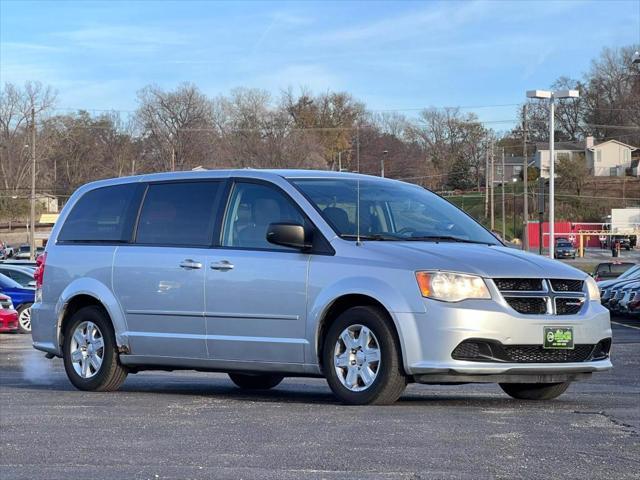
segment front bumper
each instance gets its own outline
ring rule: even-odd
[[[608,311],[597,302],[588,300],[578,315],[521,315],[499,300],[471,300],[455,303],[448,303],[425,299],[426,313],[395,313],[403,354],[405,372],[420,382],[423,375],[458,376],[462,377],[496,375],[522,376],[535,375],[561,375],[589,373],[609,370],[613,366],[608,358],[599,360],[561,363],[531,363],[487,362],[456,360],[452,357],[452,352],[464,340],[481,338],[495,341],[505,345],[541,345],[543,341],[543,326],[564,327],[573,326],[574,344],[595,344],[612,336]],[[467,378],[459,381],[472,381]]]

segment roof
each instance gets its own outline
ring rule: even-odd
[[[524,161],[522,156],[505,156],[505,165],[523,165]],[[528,164],[529,162],[531,160],[528,160]]]
[[[237,177],[251,178],[267,180],[274,180],[284,178],[332,178],[370,180],[385,182],[399,182],[397,180],[356,173],[321,170],[286,169],[214,169],[208,170],[204,169],[196,171],[182,171],[155,173],[124,177],[120,177],[95,181],[82,186],[75,192],[82,192],[99,187],[126,183],[175,180],[182,180]]]
[[[585,142],[570,142],[555,142],[555,151],[584,151],[586,146]],[[538,151],[549,151],[549,142],[539,142],[535,144]]]
[[[593,145],[595,146],[588,149],[592,150],[596,147],[609,143],[616,143],[623,146],[627,147],[631,149],[631,151],[637,150],[639,148],[624,143],[614,139],[612,139]]]

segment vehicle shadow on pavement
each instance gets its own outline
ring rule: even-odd
[[[82,397],[116,395],[120,395],[124,397],[153,395],[158,397],[179,396],[244,402],[283,403],[316,405],[321,404],[337,406],[343,405],[333,395],[328,387],[302,384],[292,385],[283,384],[281,387],[266,391],[260,390],[242,390],[231,385],[221,385],[219,381],[215,383],[173,382],[169,384],[161,382],[150,382],[145,380],[144,383],[136,382],[125,383],[118,392],[83,392],[62,381],[47,385],[41,384],[26,384],[12,385],[13,388],[43,391],[74,392]],[[491,407],[511,408],[523,402],[511,399],[497,390],[495,392],[471,393],[461,389],[459,394],[454,395],[430,390],[426,386],[406,392],[393,406],[398,408],[422,406]],[[552,402],[558,405],[575,403],[569,394],[566,399],[561,398]],[[526,404],[533,406],[532,401]]]

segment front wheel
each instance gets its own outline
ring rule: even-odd
[[[24,334],[31,333],[31,310],[32,304],[30,303],[21,305],[18,309],[18,332]]]
[[[77,310],[64,330],[63,353],[64,367],[70,381],[77,389],[91,391],[110,391],[117,390],[126,378],[128,371],[119,361],[115,337],[111,323],[107,315],[103,309],[97,306],[90,306]]]
[[[556,398],[565,392],[569,387],[571,382],[564,382],[560,383],[536,383],[532,384],[520,383],[501,383],[499,384],[503,391],[513,398],[524,400],[550,400]]]
[[[403,372],[401,355],[395,337],[394,332],[384,312],[377,308],[368,306],[357,306],[349,309],[340,315],[329,329],[324,340],[323,353],[323,369],[329,385],[333,392],[342,402],[353,405],[374,404],[389,404],[395,402],[406,388],[407,379]]]

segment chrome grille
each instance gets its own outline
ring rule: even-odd
[[[551,279],[550,281],[552,289],[557,292],[582,292],[584,283],[582,280],[565,280]]]
[[[503,278],[498,279],[493,279],[498,289],[502,291],[543,291],[543,286],[541,279],[523,279]]]
[[[510,306],[519,313],[526,314],[546,314],[547,310],[547,302],[545,298],[539,297],[506,297],[505,299]]]
[[[519,313],[526,315],[574,315],[580,312],[586,300],[583,280],[563,279],[533,279],[502,278],[492,280],[509,306]]]

